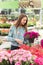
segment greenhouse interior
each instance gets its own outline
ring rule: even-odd
[[[43,0],[0,0],[0,65],[43,65]]]

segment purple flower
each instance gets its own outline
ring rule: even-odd
[[[39,33],[33,31],[31,32],[27,32],[24,34],[24,38],[28,38],[26,37],[31,38],[38,38],[39,34]]]
[[[43,38],[41,41],[41,45],[43,48]]]

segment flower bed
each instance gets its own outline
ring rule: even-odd
[[[30,61],[32,58],[32,54],[28,51],[20,49],[19,50],[15,50],[11,51],[7,50],[9,51],[3,50],[1,51],[0,49],[0,64],[2,65],[3,62],[3,65],[6,64],[7,65],[8,64],[9,65],[9,61],[10,61],[10,65],[11,65],[13,61],[14,63],[14,65],[19,65],[17,64],[21,65],[22,64],[23,65],[27,64],[31,65],[28,63],[32,63]],[[25,63],[26,64],[24,64],[24,63]]]
[[[43,46],[41,45],[36,45],[31,47],[25,44],[21,45],[22,46],[18,49],[14,50],[10,50],[0,49],[0,65],[43,65]],[[41,43],[43,43],[43,39],[42,38]]]
[[[19,48],[21,49],[28,50],[32,53],[31,54],[36,56],[35,60],[34,58],[35,65],[43,65],[43,47],[41,45],[37,45],[33,47],[30,47],[26,45],[23,45]],[[34,64],[33,63],[33,65],[34,65]]]
[[[21,49],[28,50],[33,54],[31,55],[35,55],[39,57],[43,57],[43,47],[39,45],[34,46],[30,47],[24,44],[19,48]]]
[[[32,51],[31,51],[29,50],[18,49],[16,50],[10,51],[12,50],[6,50],[4,49],[0,50],[0,65],[43,65],[43,57],[42,56],[38,56],[37,54],[35,54],[36,53],[38,52],[36,50],[35,53],[34,54],[32,53],[31,55],[31,52],[35,50],[33,50],[32,49],[34,48],[32,47],[31,50],[32,50]],[[37,47],[38,48],[41,50],[42,49],[43,51],[42,47],[38,46]],[[39,53],[40,55],[40,52]],[[35,46],[34,49],[35,47],[36,48]]]

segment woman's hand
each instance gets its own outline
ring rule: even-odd
[[[20,44],[23,44],[23,41],[19,39],[15,39],[16,42]]]

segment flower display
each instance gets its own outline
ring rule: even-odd
[[[4,65],[6,64],[6,65],[11,65],[13,61],[14,63],[14,65],[22,65],[20,64],[24,65],[21,63],[25,63],[23,62],[28,63],[26,62],[31,63],[30,61],[32,60],[32,56],[31,52],[27,50],[20,49],[18,50],[12,50],[14,51],[8,50],[9,51],[5,50],[0,50],[0,65],[2,65],[2,64],[3,63],[5,62],[5,64],[3,64]],[[10,64],[7,63],[11,62],[10,63]],[[30,64],[29,63],[29,65],[30,65]]]
[[[37,45],[30,47],[24,44],[24,45],[21,46],[20,49],[28,50],[33,54],[31,55],[36,55],[38,57],[43,57],[43,50],[42,46],[38,45]]]
[[[21,49],[14,50],[10,50],[0,49],[0,65],[3,65],[1,64],[6,65],[43,65],[43,48],[39,45],[37,45],[33,47],[34,46],[30,47],[24,44],[19,48]]]
[[[35,58],[33,62],[34,63],[30,65],[43,65],[43,47],[40,45],[36,45],[32,47],[30,47],[26,45],[23,47],[22,45],[20,48],[27,50],[29,50],[34,57]],[[29,48],[27,49],[26,49],[27,46]],[[36,59],[35,57],[36,55]],[[25,48],[24,48],[24,47],[25,47]]]
[[[14,61],[18,61],[16,60],[23,61],[27,61],[31,60],[32,55],[31,52],[27,50],[20,49],[18,50],[13,50],[11,53],[12,56]]]
[[[38,57],[43,57],[43,48],[41,46],[37,46],[37,44],[35,47],[31,47],[30,50],[32,54],[37,56]]]

